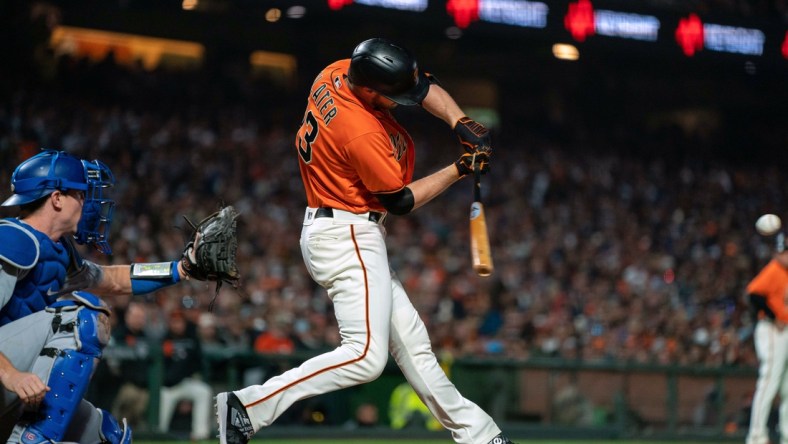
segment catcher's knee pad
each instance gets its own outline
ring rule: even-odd
[[[53,330],[57,322],[57,316],[59,312],[77,310],[76,324],[72,326],[63,325],[56,328],[68,328],[73,329],[78,350],[83,353],[99,358],[110,337],[109,309],[101,299],[91,293],[76,291],[53,304],[46,309],[56,313],[56,319],[53,324]]]
[[[107,411],[99,408],[98,411],[101,416],[100,436],[102,440],[102,443],[117,444],[130,444],[132,441],[132,430],[128,425],[125,418],[122,419],[122,425]]]
[[[55,441],[61,441],[86,390],[94,367],[95,356],[74,350],[66,350],[64,351],[55,351],[54,363],[47,381],[50,390],[46,394],[37,415],[37,419],[30,423],[23,431],[21,437],[23,443],[31,443]],[[39,441],[39,437],[45,440]]]

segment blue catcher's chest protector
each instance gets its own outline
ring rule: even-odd
[[[17,224],[20,228],[18,237],[3,238],[1,242],[13,245],[21,243],[29,243],[34,249],[35,245],[24,232],[32,234],[38,241],[39,254],[38,260],[22,279],[17,282],[12,296],[5,306],[0,309],[0,326],[4,325],[31,314],[42,310],[47,306],[55,302],[58,297],[57,292],[63,285],[70,262],[70,255],[72,250],[61,243],[55,243],[44,234],[27,226],[18,220],[9,218],[3,220]]]

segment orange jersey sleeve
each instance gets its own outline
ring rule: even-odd
[[[356,213],[385,210],[373,194],[394,192],[406,186],[412,179],[415,155],[414,145],[410,136],[395,120],[388,111],[375,110],[359,100],[350,90],[345,78],[350,60],[341,60],[327,67],[318,75],[311,88],[303,121],[297,133],[295,143],[299,158],[299,166],[309,207],[332,207]]]
[[[786,297],[788,289],[788,270],[775,260],[771,260],[747,286],[747,293],[761,295],[766,298],[766,303],[772,311],[777,319],[784,322],[788,322],[788,308],[786,305]]]

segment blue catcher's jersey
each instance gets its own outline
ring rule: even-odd
[[[44,234],[29,227],[16,219],[2,219],[18,225],[20,229],[10,231],[17,236],[4,236],[2,243],[17,248],[21,245],[35,246],[29,235],[32,234],[38,242],[38,260],[29,269],[24,277],[17,282],[12,296],[6,304],[0,311],[0,326],[4,325],[21,318],[44,309],[47,306],[55,302],[58,297],[57,293],[64,284],[68,268],[74,258],[70,257],[76,252],[65,241],[57,243]],[[0,246],[0,249],[14,249]]]

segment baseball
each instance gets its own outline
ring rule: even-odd
[[[777,216],[773,214],[764,214],[757,219],[755,226],[756,229],[759,234],[766,236],[774,235],[780,230],[781,226],[781,219]]]

